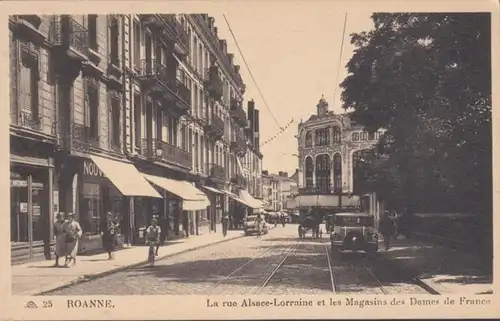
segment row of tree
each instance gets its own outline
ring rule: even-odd
[[[378,13],[371,16],[375,27],[371,30],[351,35],[351,43],[357,47],[347,66],[349,74],[341,84],[343,107],[351,112],[351,117],[371,132],[383,127],[386,132],[376,147],[374,157],[358,165],[355,185],[358,193],[376,191],[388,206],[397,210],[436,212],[465,211],[492,216],[492,192],[491,55],[491,19],[488,13],[419,14],[415,13]]]

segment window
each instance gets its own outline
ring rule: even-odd
[[[340,127],[336,126],[334,126],[333,129],[333,142],[336,143],[340,143],[341,141],[341,131]]]
[[[156,138],[161,141],[163,140],[163,133],[162,129],[163,125],[163,113],[161,108],[156,108]]]
[[[310,131],[309,130],[306,134],[305,142],[305,146],[308,147],[312,147],[312,132]]]
[[[97,52],[98,50],[97,29],[97,20],[98,16],[96,15],[88,15],[88,30],[89,44],[89,48]]]
[[[33,59],[33,57],[23,57],[19,72],[20,84],[19,88],[20,90],[21,110],[19,113],[20,121],[20,125],[34,129],[40,129],[39,100],[39,94],[38,81],[39,77],[38,68],[38,59]]]
[[[334,156],[334,193],[338,193],[342,192],[342,170],[341,155],[337,152]]]
[[[315,132],[315,146],[322,146],[329,145],[329,128],[323,128],[321,129],[317,129]]]
[[[112,64],[116,66],[120,66],[119,57],[119,24],[118,20],[116,16],[112,15],[110,19],[110,59]]]
[[[100,184],[83,183],[83,204],[81,213],[80,218],[80,223],[82,227],[84,234],[89,235],[96,235],[100,234],[100,225],[101,209],[100,205],[101,197]]]
[[[359,141],[360,138],[359,135],[360,137],[359,133],[355,132],[357,133],[352,133],[352,140],[355,141]]]
[[[180,131],[181,137],[181,148],[184,150],[186,150],[186,144],[187,146],[186,139],[186,126],[185,124],[181,127]]]
[[[361,135],[361,140],[367,140],[368,136],[368,133],[366,132],[362,132]]]
[[[139,22],[136,20],[134,20],[133,25],[134,38],[135,38],[133,43],[134,49],[133,47],[134,53],[134,66],[136,69],[140,69],[140,51],[141,45],[140,40],[141,42],[140,26]]]
[[[85,119],[86,125],[89,129],[89,137],[92,142],[96,142],[99,141],[99,87],[98,82],[92,78],[88,78],[85,80],[86,84],[86,92],[85,115]]]
[[[368,140],[375,140],[375,134],[377,133],[373,132],[369,132],[371,133],[368,133]]]
[[[134,124],[135,142],[135,146],[138,148],[142,147],[141,146],[142,139],[141,130],[142,106],[141,101],[141,97],[137,92],[134,96]]]
[[[200,160],[201,166],[204,170],[202,171],[207,172],[208,172],[208,169],[204,167],[206,167],[206,166],[204,158],[204,137],[202,136],[200,136]]]
[[[194,85],[194,89],[192,93],[193,93],[194,98],[192,106],[194,116],[197,117],[199,117],[198,110],[198,97],[199,99],[198,92],[198,87],[195,83]]]
[[[305,176],[306,188],[312,188],[313,186],[313,162],[311,157],[307,157],[305,163]]]
[[[328,194],[330,191],[330,159],[329,155],[324,154],[317,156],[316,161],[316,186],[320,194]]]
[[[118,94],[115,94],[111,99],[111,143],[113,148],[118,148],[121,146],[120,141],[120,133],[121,135],[120,126],[120,100]]]
[[[194,136],[194,158],[195,162],[194,166],[197,171],[199,167],[198,150],[198,133],[195,133]]]

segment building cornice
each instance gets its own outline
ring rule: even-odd
[[[188,14],[187,18],[192,26],[197,30],[199,36],[203,37],[203,42],[210,47],[211,50],[217,58],[219,62],[219,67],[224,71],[226,75],[231,75],[227,78],[229,78],[233,86],[239,89],[245,86],[242,80],[240,84],[238,80],[237,81],[238,76],[235,71],[233,65],[232,67],[226,55],[221,51],[219,42],[218,41],[223,39],[216,38],[208,28],[204,20],[200,14]],[[214,43],[215,40],[218,43]]]

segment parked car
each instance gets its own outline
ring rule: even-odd
[[[257,215],[251,215],[246,218],[244,225],[244,230],[245,236],[253,234],[257,234]],[[268,234],[268,228],[266,223],[262,218],[261,223],[261,234]]]
[[[362,251],[374,253],[378,251],[378,234],[374,228],[374,219],[373,215],[366,213],[336,213],[333,217],[333,228],[330,229],[331,250],[341,252],[347,250],[354,251],[352,252]]]

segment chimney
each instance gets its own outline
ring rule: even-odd
[[[208,25],[210,30],[214,29],[213,28],[214,18],[212,17],[208,17]]]
[[[265,170],[261,172],[263,173],[261,174],[265,175],[269,175],[268,171],[266,170]]]
[[[219,40],[219,43],[221,51],[225,54],[227,54],[227,47],[226,40]]]
[[[219,28],[215,27],[214,26],[213,31],[216,37],[217,35],[218,37],[218,29]]]
[[[233,66],[233,62],[234,54],[231,54],[231,53],[227,55],[229,61],[231,66]]]
[[[288,173],[287,172],[283,172],[283,176],[286,177],[288,177]]]
[[[236,73],[239,73],[240,69],[240,66],[239,65],[235,65],[234,68]]]

